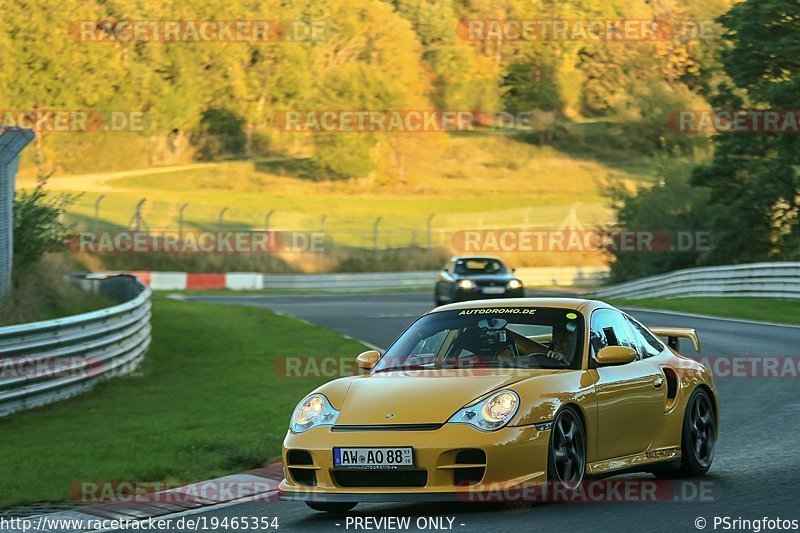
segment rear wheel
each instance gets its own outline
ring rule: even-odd
[[[349,511],[357,505],[357,502],[305,502],[310,508],[316,511],[332,513],[344,513]]]
[[[713,459],[717,433],[717,421],[710,396],[704,389],[698,388],[694,392],[687,405],[687,409],[684,418],[682,445],[682,470],[685,475],[697,475],[704,474],[710,467]]]
[[[666,478],[687,477],[701,475],[707,472],[713,460],[717,434],[717,421],[711,397],[705,389],[698,388],[692,394],[688,402],[684,416],[681,445],[681,458],[680,463],[671,467],[667,466],[652,470],[656,475]]]
[[[586,464],[586,441],[584,428],[578,415],[572,408],[566,408],[558,414],[551,428],[550,444],[548,458],[548,480],[553,483],[558,483],[569,490],[575,490],[579,488],[584,480]]]

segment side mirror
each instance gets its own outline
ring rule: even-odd
[[[629,347],[621,346],[606,346],[597,353],[595,357],[596,362],[601,366],[608,365],[624,364],[632,362],[636,360],[637,355],[635,350]]]
[[[358,355],[356,359],[357,364],[359,368],[366,370],[370,370],[377,364],[381,357],[380,351],[373,350],[368,350]]]
[[[512,274],[516,273],[516,268],[512,268],[511,271]]]

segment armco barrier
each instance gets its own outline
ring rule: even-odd
[[[198,290],[209,289],[254,290],[268,289],[285,290],[315,290],[335,292],[344,292],[417,288],[432,289],[438,273],[437,271],[414,271],[408,272],[345,273],[333,274],[279,274],[275,275],[243,272],[222,274],[211,274],[176,272],[130,272],[144,284],[155,290]],[[530,267],[517,269],[516,274],[527,287],[554,287],[593,286],[601,283],[607,278],[607,267]]]
[[[331,291],[343,291],[419,288],[428,288],[432,290],[439,271],[419,271],[415,272],[318,274],[290,275],[264,275],[264,288],[297,289],[313,289]],[[516,274],[526,287],[549,287],[560,286],[564,287],[596,285],[602,282],[607,276],[607,269],[602,267],[529,267],[516,269]]]
[[[8,326],[0,328],[0,416],[40,406],[76,395],[89,389],[101,380],[131,372],[140,364],[150,343],[150,290],[131,276],[98,277],[86,276],[75,280],[85,289],[104,294],[121,302],[113,307],[53,320]]]
[[[598,298],[621,298],[634,299],[664,297],[668,298],[685,297],[751,297],[800,298],[800,262],[782,262],[780,263],[761,263],[687,269],[619,284],[593,292],[592,296]]]

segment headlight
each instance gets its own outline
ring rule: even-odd
[[[313,394],[298,404],[293,413],[290,428],[295,433],[301,433],[315,426],[329,425],[333,425],[338,416],[339,412],[330,405],[330,403],[324,395],[320,394]]]
[[[522,287],[522,283],[519,280],[513,279],[508,283],[507,287],[510,289],[518,289]]]
[[[471,289],[474,287],[474,283],[471,280],[467,279],[461,279],[463,280],[459,280],[458,284],[459,288],[466,289]]]
[[[514,391],[506,390],[494,394],[483,400],[471,406],[461,409],[447,423],[462,423],[471,425],[483,431],[490,431],[498,429],[506,425],[516,412],[519,405],[519,396]]]

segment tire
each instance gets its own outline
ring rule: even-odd
[[[316,511],[341,514],[352,510],[357,504],[357,502],[305,502],[307,506]]]
[[[548,454],[548,464],[547,473],[549,482],[559,484],[570,492],[579,489],[585,479],[586,461],[586,433],[580,418],[574,409],[568,407],[560,411],[552,424]]]
[[[683,474],[687,476],[693,476],[705,474],[712,464],[717,435],[717,421],[711,397],[705,389],[697,388],[690,397],[684,417],[681,448],[682,452],[681,469]]]
[[[712,400],[708,392],[702,388],[697,388],[693,392],[687,403],[682,426],[681,447],[681,458],[679,462],[657,468],[651,471],[659,477],[666,478],[692,477],[705,474],[712,464],[717,435],[717,419]]]
[[[440,293],[440,286],[438,282],[435,284],[434,293],[434,302],[437,307],[445,304],[446,302],[441,298]]]

